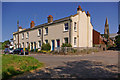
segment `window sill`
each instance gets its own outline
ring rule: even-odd
[[[44,36],[45,36],[49,34],[44,34]]]
[[[68,30],[64,30],[63,32],[68,32]]]
[[[77,30],[73,30],[76,32],[77,32]]]
[[[40,35],[37,36],[40,37]]]

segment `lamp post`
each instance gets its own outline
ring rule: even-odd
[[[18,34],[18,49],[19,47],[19,19],[17,22]]]

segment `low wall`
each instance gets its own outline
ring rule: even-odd
[[[91,50],[95,51],[93,50],[100,51],[101,49],[97,47],[74,47],[76,48],[68,47],[58,47],[60,48],[55,48],[54,52],[60,53],[60,52],[64,53],[73,52],[73,53],[77,52],[81,52],[82,50],[86,50],[86,52],[90,50]]]

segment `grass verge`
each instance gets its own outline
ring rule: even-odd
[[[13,76],[24,73],[24,72],[28,72],[28,71],[36,69],[44,66],[44,64],[40,62],[36,59],[33,57],[27,56],[23,56],[11,55],[7,55],[3,54],[2,57],[2,79],[7,79]]]

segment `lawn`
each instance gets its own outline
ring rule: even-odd
[[[16,75],[21,74],[25,72],[29,72],[28,71],[43,67],[44,65],[44,64],[40,62],[36,59],[33,57],[27,56],[23,56],[11,55],[7,55],[3,54],[2,57],[2,78],[5,79],[9,78]]]

